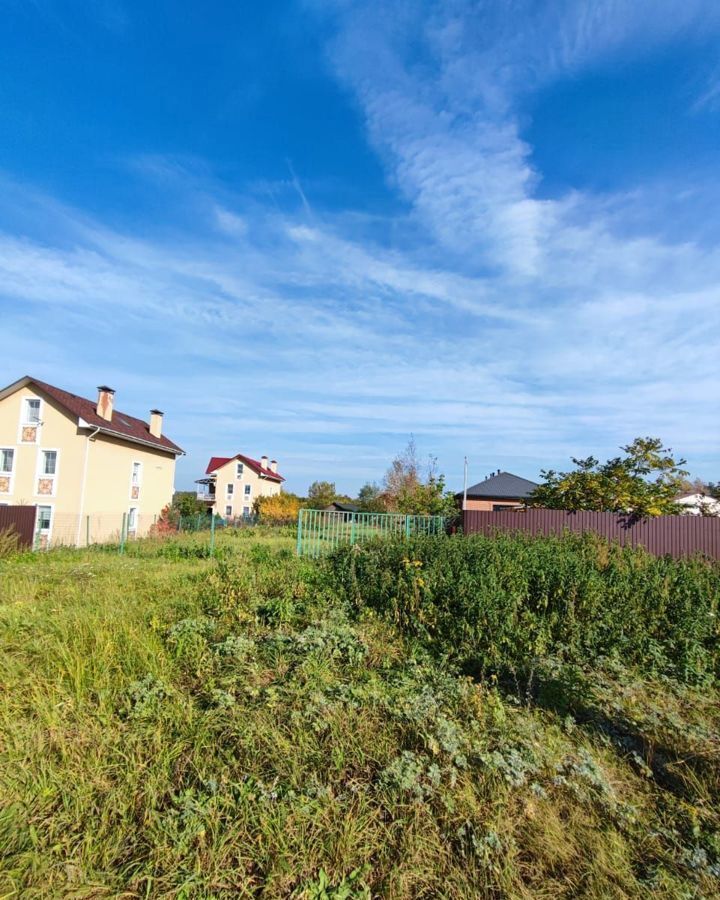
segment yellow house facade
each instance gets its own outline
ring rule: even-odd
[[[243,454],[237,454],[232,457],[212,457],[206,470],[206,477],[197,482],[206,489],[198,493],[198,497],[206,501],[213,513],[229,520],[245,518],[252,514],[254,501],[261,496],[271,496],[280,493],[284,478],[277,472],[277,462],[264,455],[258,460]]]
[[[114,409],[114,391],[102,385],[94,402],[27,376],[0,390],[0,504],[37,506],[36,533],[39,546],[78,546],[116,539],[124,527],[129,537],[146,535],[160,512],[173,498],[176,458],[184,452],[162,433],[163,413],[153,409],[147,422]]]

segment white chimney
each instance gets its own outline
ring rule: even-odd
[[[163,412],[157,409],[153,409],[150,412],[149,433],[153,436],[159,439],[162,435]]]
[[[270,461],[270,470],[273,472],[277,473],[277,461],[273,459],[273,460]]]
[[[98,397],[96,411],[99,416],[109,422],[111,422],[113,412],[115,391],[111,388],[106,386],[98,386]]]
[[[268,456],[264,454],[261,458],[260,462],[261,466],[264,470],[268,468]]]

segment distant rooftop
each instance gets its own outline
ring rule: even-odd
[[[507,472],[499,471],[499,472],[468,488],[467,493],[468,498],[511,499],[526,499],[539,484]],[[462,491],[455,496],[462,497]]]

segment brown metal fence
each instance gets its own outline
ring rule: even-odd
[[[581,532],[592,531],[620,544],[634,547],[641,546],[654,555],[688,556],[697,553],[720,560],[720,518],[695,516],[665,516],[636,520],[628,516],[611,513],[584,511],[573,512],[543,509],[519,509],[493,512],[466,510],[463,514],[463,529],[466,534],[478,533],[491,534],[495,531],[520,531],[535,534],[558,534],[564,531]]]
[[[0,507],[0,533],[13,528],[19,535],[21,546],[30,548],[33,544],[36,513],[36,506],[6,505]]]

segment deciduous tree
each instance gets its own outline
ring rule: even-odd
[[[335,501],[337,497],[336,484],[326,481],[315,481],[309,486],[307,502],[309,508],[316,509],[324,509]]]
[[[380,487],[375,483],[367,483],[360,489],[357,499],[357,503],[360,511],[365,512],[384,512],[386,509]]]
[[[625,455],[613,458],[602,464],[593,456],[583,459],[572,458],[576,468],[567,472],[542,471],[544,482],[535,489],[528,500],[528,505],[553,509],[610,511],[642,517],[676,513],[678,509],[675,500],[688,473],[681,468],[685,463],[685,459],[675,459],[670,448],[664,448],[660,438],[637,438],[630,444],[621,448]]]
[[[435,457],[430,457],[427,466],[423,467],[418,458],[415,440],[411,437],[405,450],[396,456],[386,474],[381,495],[387,510],[414,515],[447,515],[456,513],[456,507],[453,495],[445,490],[444,476],[437,473],[437,463]]]
[[[266,524],[281,524],[296,522],[301,504],[300,500],[295,494],[283,492],[272,496],[260,496],[255,500],[253,508],[260,522]]]

